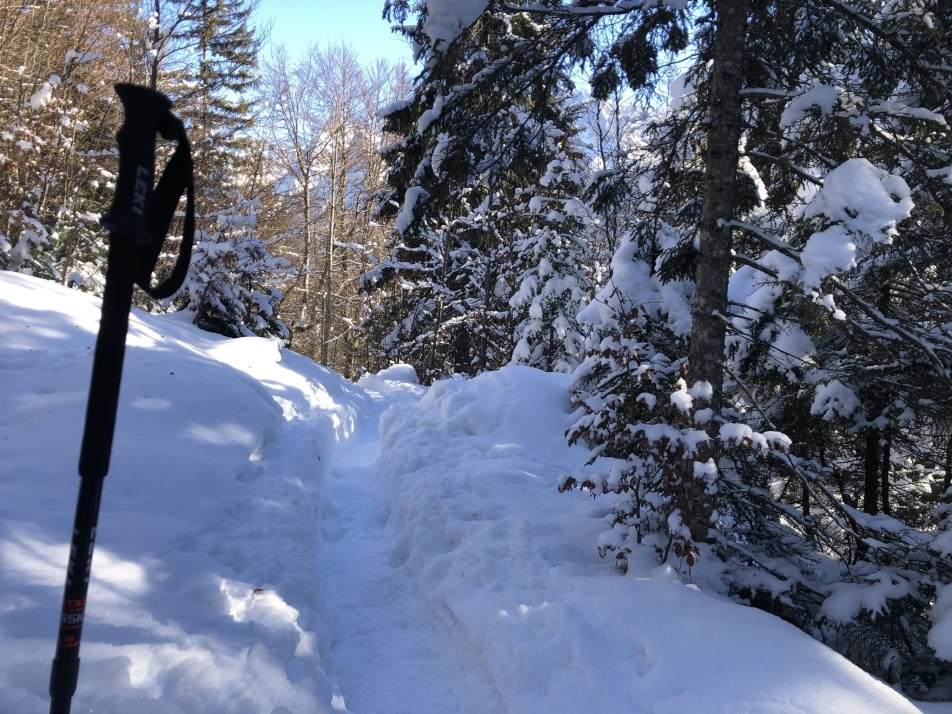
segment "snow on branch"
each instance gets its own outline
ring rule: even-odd
[[[688,4],[687,0],[604,0],[603,4],[584,6],[573,4],[554,4],[535,1],[524,4],[510,0],[504,0],[501,7],[514,12],[522,12],[568,16],[601,16],[627,14],[638,10],[664,7],[677,10],[687,9]]]
[[[486,9],[489,0],[426,0],[427,12],[423,29],[435,47],[442,46],[448,46],[468,28],[474,24]]]

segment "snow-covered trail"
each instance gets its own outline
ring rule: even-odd
[[[74,710],[108,714],[486,714],[777,713],[950,711],[947,704],[915,706],[790,625],[698,590],[646,552],[633,576],[619,578],[593,553],[607,505],[584,494],[558,494],[558,476],[582,470],[588,449],[567,444],[570,377],[517,366],[421,388],[411,367],[399,364],[354,383],[264,338],[228,339],[202,332],[176,316],[132,311],[117,432],[103,501]],[[39,714],[49,710],[48,679],[76,493],[75,471],[99,308],[97,299],[45,281],[0,271],[0,593],[0,714]]]
[[[355,714],[429,714],[451,714],[464,711],[453,685],[468,677],[463,665],[447,648],[444,636],[436,629],[432,618],[427,618],[393,562],[386,532],[387,507],[377,482],[376,463],[380,448],[378,426],[380,415],[390,402],[376,398],[363,425],[343,444],[326,480],[322,518],[324,544],[318,566],[324,590],[324,599],[332,629],[328,668],[340,691],[334,707]]]

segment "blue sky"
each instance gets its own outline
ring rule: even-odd
[[[298,55],[308,43],[333,44],[343,41],[353,47],[362,63],[368,64],[377,59],[403,60],[410,64],[411,58],[409,47],[403,39],[390,33],[389,24],[381,18],[384,0],[261,0],[256,17],[259,22],[273,20],[271,43],[283,42],[292,56]]]

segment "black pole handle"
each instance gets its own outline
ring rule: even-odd
[[[164,95],[145,87],[129,84],[116,84],[115,89],[123,105],[125,120],[117,134],[120,164],[112,207],[100,222],[114,237],[121,236],[132,239],[138,248],[136,281],[145,292],[157,299],[169,297],[183,285],[189,266],[194,235],[194,200],[193,167],[190,147],[183,123],[171,111],[171,102]],[[151,275],[159,258],[163,242],[168,231],[179,200],[184,194],[186,199],[182,244],[172,273],[169,278],[158,286],[151,286]],[[158,183],[154,187],[156,135],[169,140],[177,140],[177,146]]]
[[[119,168],[112,208],[101,220],[102,225],[113,234],[131,238],[140,246],[150,246],[153,242],[148,223],[152,200],[155,168],[155,155],[156,137],[167,116],[171,114],[171,102],[164,95],[142,86],[122,83],[114,86],[124,110],[124,121],[117,134],[119,153]]]

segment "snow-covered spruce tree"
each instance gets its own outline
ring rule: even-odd
[[[738,515],[761,528],[764,542],[776,542],[783,537],[771,524],[776,522],[776,509],[764,520],[765,503],[734,508],[724,466],[730,461],[785,452],[788,439],[771,429],[759,434],[728,409],[717,409],[716,391],[709,380],[692,380],[690,346],[711,338],[697,335],[697,271],[705,256],[697,241],[703,214],[707,152],[703,135],[694,129],[706,114],[695,92],[687,91],[672,104],[668,116],[645,127],[642,147],[630,155],[631,166],[601,173],[596,188],[598,201],[622,201],[616,194],[628,188],[639,210],[612,265],[612,277],[583,316],[593,327],[589,357],[576,374],[575,400],[586,414],[569,432],[570,439],[587,441],[593,448],[594,475],[566,477],[562,488],[580,486],[617,494],[611,529],[601,539],[600,552],[612,554],[623,569],[636,542],[653,545],[663,559],[674,558],[693,566],[704,544],[727,538],[738,525]],[[686,29],[677,15],[663,12],[634,19],[631,43],[657,35],[661,45],[655,51],[685,49]],[[597,98],[613,90],[622,77],[604,78],[612,64],[602,63],[602,79],[594,83]],[[645,81],[653,62],[625,70],[634,80]]]
[[[272,334],[286,339],[289,331],[275,313],[284,293],[278,287],[292,276],[289,263],[273,257],[257,234],[257,206],[247,195],[247,172],[257,170],[247,153],[249,129],[253,123],[249,94],[257,80],[257,65],[261,42],[251,25],[250,16],[257,3],[246,0],[190,0],[182,9],[179,41],[194,48],[195,61],[186,66],[180,97],[181,112],[192,121],[199,231],[192,267],[192,283],[177,304],[195,313],[195,325],[225,335]]]
[[[798,473],[770,475],[780,497],[820,524],[828,544],[812,543],[820,551],[835,546],[841,565],[817,574],[828,596],[820,610],[826,635],[855,660],[884,677],[918,688],[935,676],[937,665],[925,641],[935,584],[948,580],[948,567],[929,544],[937,535],[929,515],[933,475],[945,459],[943,412],[950,396],[946,287],[940,278],[948,253],[937,216],[949,202],[949,187],[935,174],[948,160],[948,93],[933,68],[949,62],[941,37],[946,31],[922,4],[898,4],[886,10],[854,4],[852,11],[820,3],[814,8],[773,13],[768,31],[754,35],[748,77],[760,87],[761,99],[751,102],[745,146],[748,169],[763,189],[765,205],[736,224],[735,245],[761,267],[742,266],[732,278],[734,308],[732,348],[737,382],[745,387],[743,401],[756,419],[772,423],[793,438]],[[794,42],[799,59],[780,68],[764,59],[783,51],[782,42]],[[829,510],[841,512],[837,520],[824,522]]]
[[[597,302],[614,305],[611,317],[598,316],[590,357],[579,371],[577,401],[588,412],[569,435],[590,441],[596,474],[573,475],[563,485],[584,484],[619,494],[612,529],[600,546],[621,555],[639,538],[691,562],[699,551],[716,554],[727,591],[785,616],[835,644],[867,667],[911,687],[935,679],[938,665],[924,643],[937,587],[950,579],[944,535],[928,517],[929,474],[944,462],[947,428],[936,416],[948,399],[947,317],[941,241],[948,161],[946,25],[939,5],[818,2],[808,3],[716,3],[700,18],[690,45],[696,52],[670,111],[647,132],[650,159],[628,173],[646,179],[642,220],[632,228],[627,257],[645,277],[638,288],[615,285]],[[636,86],[654,75],[657,48],[674,48],[676,13],[608,4],[598,10],[558,4],[530,8],[568,22],[589,22],[598,12],[627,15],[608,51],[596,58],[593,91],[602,93],[624,79]],[[689,345],[671,344],[673,302],[659,290],[645,290],[652,276],[664,290],[693,294]],[[727,92],[717,70],[725,57],[748,82]],[[940,598],[930,644],[941,650],[944,607]],[[733,159],[715,154],[734,145],[742,149]],[[894,517],[877,514],[888,491],[887,502]],[[717,119],[731,100],[735,117]],[[732,125],[734,133],[717,134],[714,127]],[[660,403],[672,413],[650,413]]]
[[[387,247],[391,257],[383,260],[365,276],[365,285],[376,292],[396,280],[400,292],[392,297],[393,303],[382,311],[372,312],[367,330],[385,332],[378,357],[383,362],[408,362],[414,364],[421,379],[429,381],[455,373],[472,374],[503,365],[512,352],[510,314],[507,299],[512,290],[501,282],[511,258],[513,235],[503,233],[510,212],[493,203],[494,195],[489,195],[471,212],[464,199],[460,199],[464,213],[422,230],[418,235],[418,244],[411,249],[404,241],[391,241]],[[375,323],[381,319],[387,320],[387,328]],[[402,223],[398,215],[398,230]]]
[[[387,334],[381,359],[412,361],[424,380],[459,372],[471,374],[507,363],[513,354],[513,318],[509,301],[518,288],[513,267],[517,242],[553,223],[557,215],[532,217],[529,202],[542,203],[547,191],[539,182],[550,163],[569,157],[568,106],[560,99],[568,94],[569,83],[566,75],[540,68],[541,46],[560,39],[549,36],[547,25],[492,10],[477,20],[478,10],[464,29],[441,21],[438,13],[430,15],[422,3],[393,2],[386,5],[391,17],[404,22],[411,11],[419,12],[417,25],[409,31],[419,46],[423,68],[410,101],[389,108],[387,130],[403,138],[388,149],[390,190],[381,207],[396,216],[397,230],[388,246],[388,255],[364,281],[370,290],[399,285],[399,307],[373,311],[368,329]],[[552,198],[564,207],[571,197],[556,193]],[[562,250],[558,241],[551,240],[547,247]],[[381,328],[379,320],[388,320],[389,328]],[[564,181],[552,188],[565,191]]]
[[[577,320],[577,315],[590,296],[589,248],[585,239],[587,216],[579,199],[582,177],[586,173],[582,163],[580,150],[570,144],[571,139],[561,127],[554,126],[540,130],[542,142],[540,159],[550,158],[527,205],[532,221],[516,239],[514,249],[514,266],[516,291],[509,300],[515,319],[513,362],[525,364],[549,371],[571,372],[579,363],[583,352],[584,333]],[[521,193],[526,196],[532,189]]]
[[[839,563],[806,573],[823,606],[812,607],[815,596],[800,600],[805,613],[824,617],[823,633],[866,667],[911,686],[936,668],[926,645],[927,611],[933,584],[948,578],[947,566],[926,552],[928,523],[920,498],[930,490],[928,482],[903,465],[938,463],[928,403],[948,402],[948,348],[942,328],[941,283],[926,285],[921,276],[937,269],[932,211],[912,212],[921,199],[933,206],[944,189],[928,177],[942,163],[929,161],[930,147],[942,146],[945,120],[931,109],[943,104],[907,56],[929,57],[931,39],[921,29],[926,18],[912,13],[866,18],[889,28],[899,16],[908,24],[899,34],[922,42],[915,53],[894,46],[896,39],[851,44],[843,39],[862,36],[860,19],[821,4],[807,12],[780,4],[751,25],[767,31],[751,32],[745,76],[758,87],[748,92],[741,172],[749,175],[757,198],[751,210],[735,218],[734,257],[744,260],[731,278],[731,375],[735,403],[755,428],[777,428],[794,439],[790,468],[774,468],[768,462],[746,466],[749,477],[781,504],[797,507],[799,514],[784,517],[787,524],[799,521],[804,541],[818,554],[836,553]],[[896,537],[896,522],[874,517],[882,507],[901,517],[907,536]],[[783,55],[797,58],[778,68],[770,58]],[[733,577],[732,589],[744,593],[743,578]],[[897,499],[883,498],[890,490],[908,506],[900,512]],[[891,487],[891,472],[902,479]]]
[[[694,396],[687,392],[683,353],[690,323],[683,289],[689,286],[683,281],[663,286],[649,256],[656,241],[631,233],[616,253],[610,279],[579,317],[592,328],[587,341],[588,355],[574,375],[573,401],[584,413],[568,432],[570,442],[582,441],[592,446],[592,460],[598,466],[586,474],[564,477],[559,490],[578,487],[597,493],[616,493],[609,530],[600,536],[598,548],[602,557],[611,554],[618,569],[628,570],[628,557],[638,544],[652,545],[665,554],[674,544],[663,536],[677,507],[673,472],[696,446],[707,439],[705,433],[697,429],[691,418]],[[678,540],[678,555],[694,560],[694,554],[683,551],[688,538]],[[668,396],[676,391],[680,396],[672,400]]]
[[[721,413],[724,324],[715,316],[726,314],[726,286],[730,263],[730,230],[723,217],[735,213],[741,65],[746,35],[747,3],[720,3],[716,31],[700,42],[713,61],[705,64],[710,91],[718,100],[700,110],[686,103],[678,119],[657,126],[655,144],[642,157],[660,156],[643,177],[648,186],[644,224],[626,240],[625,251],[649,262],[641,277],[657,282],[656,297],[645,299],[652,291],[640,286],[637,295],[630,295],[630,286],[611,284],[610,290],[618,293],[615,322],[630,341],[630,320],[642,310],[647,314],[691,314],[681,323],[681,335],[691,337],[673,354],[648,347],[649,360],[665,362],[673,370],[653,383],[656,389],[669,390],[646,399],[652,409],[627,426],[615,425],[631,435],[627,454],[636,460],[621,469],[626,475],[602,483],[620,496],[615,522],[624,531],[630,491],[644,488],[635,512],[653,498],[660,513],[658,548],[664,558],[673,550],[693,562],[698,544],[706,541],[716,527],[722,442],[731,446],[742,442]],[[606,99],[624,81],[637,91],[656,82],[661,55],[685,51],[688,41],[688,14],[681,9],[605,9],[626,16],[609,46],[595,52],[592,86],[595,99]],[[639,392],[620,394],[605,391],[616,387],[619,379],[601,380],[582,369],[579,381],[578,403],[600,405],[571,434],[584,437],[587,426],[616,418],[607,404],[599,414],[606,395],[634,402]],[[707,132],[704,140],[690,131],[699,114],[706,114]],[[680,294],[679,310],[659,299],[662,290],[670,295]],[[578,22],[570,7],[551,10],[568,22]],[[627,547],[618,544],[629,536],[616,529],[617,556],[624,556]],[[595,341],[595,358],[613,361],[614,354],[601,354],[603,340]],[[644,536],[643,523],[633,523],[630,535]],[[597,438],[588,440],[598,456],[603,447]],[[772,442],[761,438],[756,443],[767,449]],[[628,372],[626,359],[618,369]],[[563,486],[578,482],[568,478]],[[621,388],[631,390],[630,381]]]

